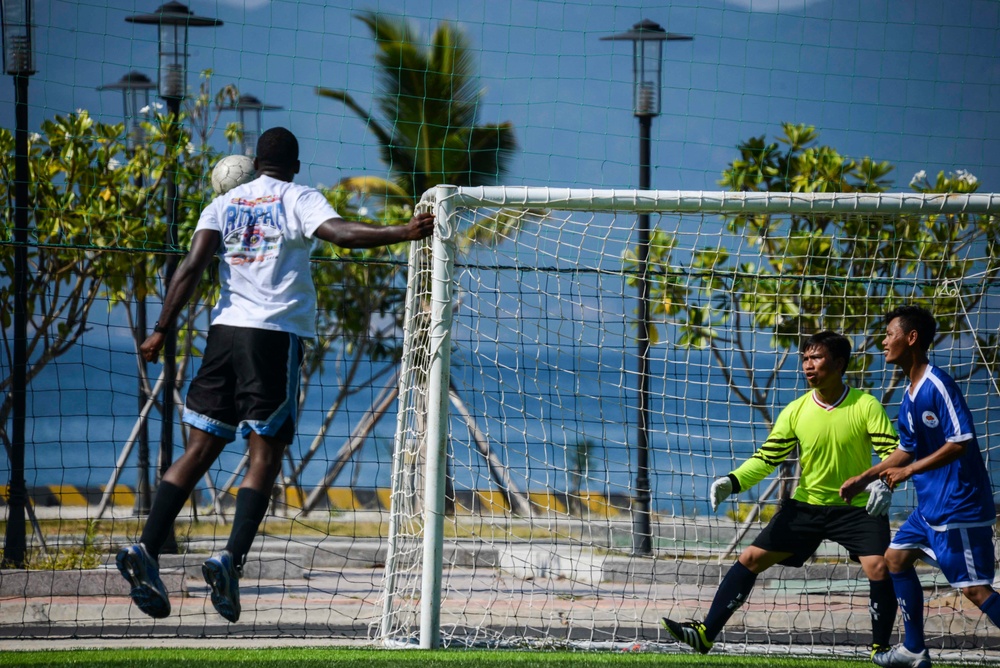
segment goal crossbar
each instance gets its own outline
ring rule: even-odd
[[[436,190],[438,199],[443,196],[451,198],[455,207],[491,206],[496,207],[544,207],[555,210],[578,211],[632,211],[638,213],[665,212],[690,212],[727,214],[776,212],[789,213],[854,213],[959,214],[963,213],[1000,214],[1000,193],[955,194],[951,193],[873,193],[751,192],[656,190],[594,189],[504,186],[461,188],[442,186]]]

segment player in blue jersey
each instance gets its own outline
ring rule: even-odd
[[[911,479],[917,494],[917,507],[894,535],[885,556],[904,620],[904,643],[873,657],[875,664],[892,667],[929,668],[931,664],[923,633],[923,592],[913,565],[920,557],[938,566],[947,579],[1000,628],[1000,595],[991,587],[994,577],[993,527],[996,517],[991,484],[978,443],[970,409],[953,378],[930,363],[927,352],[936,334],[936,320],[928,310],[914,306],[903,306],[886,315],[887,331],[883,344],[887,363],[897,365],[909,380],[898,415],[899,448],[878,465],[844,483],[840,493],[846,501],[862,491],[871,482],[880,478],[892,488]]]

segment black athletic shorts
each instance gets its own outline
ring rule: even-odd
[[[245,439],[253,432],[290,444],[294,437],[300,369],[303,353],[302,341],[297,335],[284,332],[213,324],[210,329],[201,365],[189,388],[183,420],[186,424],[230,441],[235,440],[237,429]]]
[[[769,523],[753,542],[755,547],[774,552],[789,552],[791,556],[780,562],[784,566],[801,567],[815,552],[823,540],[831,540],[845,548],[852,560],[857,561],[860,556],[884,555],[890,541],[890,528],[887,516],[872,517],[865,509],[851,506],[818,506],[787,499]]]

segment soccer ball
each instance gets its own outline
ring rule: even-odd
[[[254,161],[250,156],[237,154],[224,157],[214,166],[211,176],[211,184],[214,191],[221,196],[237,186],[247,183],[255,178]]]

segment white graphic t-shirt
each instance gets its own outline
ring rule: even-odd
[[[321,193],[314,188],[261,176],[216,198],[202,212],[195,231],[214,230],[221,233],[222,243],[219,249],[221,288],[220,297],[212,312],[212,323],[243,327],[282,331],[309,338],[315,337],[316,295],[310,272],[309,259],[313,233],[325,221],[339,216]]]

